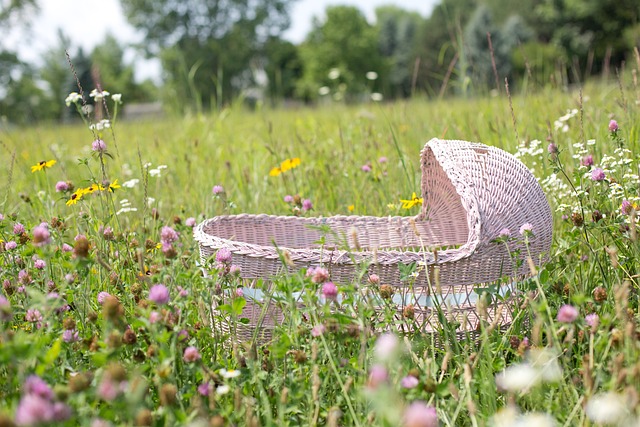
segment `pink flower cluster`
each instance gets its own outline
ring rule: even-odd
[[[23,385],[23,393],[16,412],[15,421],[16,425],[33,425],[45,423],[59,423],[68,420],[71,416],[71,408],[64,403],[55,401],[53,391],[46,382],[36,375],[28,376]]]

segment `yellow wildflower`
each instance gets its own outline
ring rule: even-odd
[[[273,167],[269,173],[269,176],[278,176],[283,173],[300,165],[301,159],[296,157],[294,158],[286,159],[281,163],[279,167]]]
[[[353,212],[355,208],[356,207],[352,204],[350,205],[349,205],[347,209],[348,209],[349,212]]]
[[[274,176],[279,176],[283,171],[278,167],[273,167],[269,173],[269,176],[276,177]]]
[[[67,206],[70,206],[76,204],[82,197],[82,193],[79,191],[82,189],[79,189],[79,190],[73,193],[70,198],[66,203]]]
[[[54,160],[44,161],[40,161],[38,164],[31,166],[31,171],[32,173],[38,171],[43,170],[43,169],[52,167],[57,161],[53,159]]]
[[[413,192],[412,195],[411,199],[407,200],[399,199],[402,204],[402,208],[405,209],[410,209],[418,204],[421,205],[423,204],[423,198],[418,198],[415,192]]]
[[[112,192],[116,189],[121,188],[121,186],[122,185],[118,184],[118,179],[115,179],[114,182],[110,183],[108,187],[108,189],[111,193]]]

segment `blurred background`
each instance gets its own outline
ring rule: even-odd
[[[616,79],[629,61],[640,61],[640,3],[636,0],[407,0],[403,1],[257,0],[0,0],[0,126],[31,124],[38,121],[71,122],[77,115],[63,103],[68,93],[78,90],[78,82],[88,94],[94,87],[123,94],[125,120],[164,114],[200,114],[240,103],[250,108],[275,107],[289,108],[330,103],[384,102],[413,97],[437,98],[485,96],[503,91],[506,77],[512,91],[522,89],[567,88],[593,78]]]

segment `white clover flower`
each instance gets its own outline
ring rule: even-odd
[[[216,388],[216,394],[221,395],[223,395],[229,393],[230,389],[230,386],[228,385],[221,385]]]
[[[220,369],[219,373],[223,378],[228,379],[235,378],[241,375],[241,371],[232,369],[228,370],[223,368],[224,369]]]
[[[335,80],[339,78],[341,73],[340,74],[340,70],[337,68],[331,68],[328,74],[328,78],[332,80]]]
[[[114,102],[118,104],[122,104],[122,94],[118,93],[117,94],[113,94],[111,97]]]
[[[498,387],[502,390],[512,392],[520,392],[525,391],[536,385],[540,380],[539,371],[528,363],[522,363],[509,366],[503,371],[497,375],[495,380]]]
[[[82,101],[82,96],[76,92],[72,92],[66,97],[65,101],[65,105],[69,106],[73,103],[74,104],[78,102]]]
[[[593,422],[599,424],[617,425],[627,416],[627,405],[623,396],[613,392],[605,392],[594,396],[586,403],[585,412],[588,418]]]
[[[374,71],[370,71],[366,73],[366,78],[369,80],[373,81],[377,79],[378,78],[378,74]]]
[[[318,91],[319,95],[324,96],[328,95],[330,92],[330,88],[326,86],[323,86],[318,89]]]
[[[379,102],[383,100],[383,96],[381,93],[375,92],[371,94],[371,100],[375,102]]]

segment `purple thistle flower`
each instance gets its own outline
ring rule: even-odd
[[[593,165],[594,163],[593,156],[590,154],[588,154],[581,159],[581,165],[587,167],[589,167]]]
[[[166,286],[162,284],[158,284],[150,288],[149,294],[149,300],[159,305],[167,304],[170,299],[169,291]]]
[[[364,164],[366,165],[361,166],[361,170],[366,173],[371,172],[372,169],[370,165],[368,164]]]
[[[61,250],[64,252],[71,252],[73,251],[73,247],[68,244],[64,243],[62,246]]]
[[[574,322],[577,318],[579,314],[578,309],[570,305],[566,304],[561,306],[558,312],[557,316],[557,320],[562,323],[570,323]]]
[[[33,231],[33,242],[35,246],[44,246],[50,242],[50,233],[47,226],[41,225],[35,227]]]
[[[558,153],[558,148],[556,144],[552,142],[548,145],[547,149],[548,153],[553,155]]]
[[[591,171],[591,179],[594,181],[603,181],[605,178],[605,173],[603,169],[599,168],[596,168]]]
[[[99,139],[98,139],[92,142],[92,150],[100,153],[105,152],[107,148],[106,144],[103,140]]]
[[[43,317],[40,311],[36,309],[28,309],[25,315],[25,319],[27,322],[38,323],[42,321]]]
[[[224,188],[220,185],[214,185],[212,189],[212,193],[215,195],[218,195],[225,192]]]
[[[378,161],[381,164],[387,163],[388,161],[387,157],[383,156],[379,158]]]
[[[41,270],[45,268],[46,267],[46,263],[45,261],[41,259],[37,259],[36,261],[35,259],[34,266],[35,268]]]
[[[289,195],[285,195],[283,200],[284,200],[285,203],[292,203],[294,200],[293,196]]]
[[[630,214],[633,207],[632,203],[628,200],[624,199],[622,202],[620,210],[623,215],[628,215]]]
[[[528,234],[533,232],[533,225],[529,223],[525,223],[520,227],[519,232],[522,235]]]
[[[595,329],[598,327],[599,323],[599,318],[598,314],[594,313],[592,313],[585,316],[585,323],[593,329]]]
[[[196,219],[194,217],[190,217],[185,220],[185,225],[189,227],[195,227],[196,223]]]
[[[613,133],[617,132],[619,128],[618,125],[617,121],[612,119],[613,120],[610,120],[608,127],[609,131]]]
[[[302,206],[303,210],[307,211],[313,209],[313,207],[312,203],[310,199],[304,199],[302,203]]]
[[[499,237],[502,238],[507,238],[511,237],[511,233],[509,229],[508,228],[504,228],[499,231]]]
[[[17,247],[17,243],[14,241],[9,241],[5,243],[5,250],[8,251],[15,249]]]

